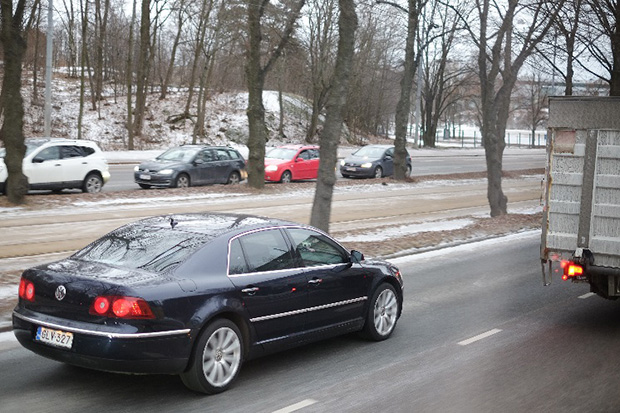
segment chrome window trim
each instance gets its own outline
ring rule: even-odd
[[[330,308],[351,304],[364,301],[368,299],[368,296],[358,298],[319,306],[297,310],[276,314],[252,318],[249,321],[253,323],[263,321],[271,320],[284,317],[317,311]]]
[[[60,324],[52,323],[38,320],[34,318],[25,316],[14,311],[13,316],[28,322],[45,327],[80,334],[99,336],[115,339],[135,339],[144,338],[163,337],[168,336],[189,334],[191,329],[174,330],[146,333],[118,333],[98,331],[64,326]]]
[[[277,270],[266,272],[261,271],[259,272],[251,272],[239,274],[230,274],[230,257],[231,243],[238,238],[250,234],[267,230],[282,229],[286,230],[289,229],[304,229],[319,233],[327,237],[348,253],[348,250],[336,240],[324,232],[316,228],[300,225],[281,225],[279,226],[273,226],[250,230],[236,235],[228,240],[227,247],[227,264],[226,273],[229,278],[233,278],[245,276],[254,275],[265,273],[273,273],[284,272],[294,270],[300,270],[326,268],[324,269],[331,268],[347,263],[328,264],[308,267],[304,266],[297,267],[281,270]]]

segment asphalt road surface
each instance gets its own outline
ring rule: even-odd
[[[535,232],[396,260],[404,274],[406,290],[403,314],[392,337],[385,342],[371,343],[351,335],[307,346],[248,362],[243,367],[237,383],[230,391],[216,396],[201,396],[188,391],[177,376],[136,376],[97,372],[69,366],[34,355],[11,341],[0,341],[0,410],[4,412],[81,412],[85,411],[214,412],[570,412],[617,412],[620,404],[619,382],[620,355],[615,347],[620,339],[620,308],[618,304],[587,294],[588,287],[556,281],[549,287],[542,287],[538,256],[539,234]]]
[[[424,156],[420,157],[412,156],[413,167],[412,176],[435,175],[486,171],[485,157],[482,153],[470,155],[465,150],[464,155],[454,156]],[[526,153],[505,153],[503,157],[503,169],[507,171],[540,168],[544,168],[546,158],[545,152],[540,150],[533,150]],[[139,190],[138,185],[134,182],[133,169],[136,164],[114,164],[110,166],[111,179],[102,190],[106,192],[132,190]],[[338,179],[345,179],[337,172]]]

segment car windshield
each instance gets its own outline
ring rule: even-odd
[[[382,156],[386,149],[385,147],[367,146],[365,146],[353,153],[354,156],[372,158],[379,158]]]
[[[156,158],[158,160],[170,161],[183,162],[190,162],[194,157],[200,150],[202,148],[192,147],[176,147],[168,150]]]
[[[286,160],[292,160],[295,155],[298,151],[296,149],[284,148],[272,148],[265,156],[266,158]]]

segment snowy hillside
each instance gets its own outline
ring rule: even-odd
[[[165,100],[159,100],[159,93],[155,92],[148,96],[143,136],[135,140],[135,150],[159,149],[183,143],[191,143],[195,118],[171,124],[168,119],[183,112],[187,101],[187,91],[171,90]],[[248,133],[246,110],[248,96],[246,91],[238,93],[220,93],[212,94],[207,103],[206,120],[205,124],[206,138],[198,139],[197,143],[220,144],[238,144],[245,145]],[[89,97],[85,97],[85,105],[82,124],[82,138],[98,142],[103,150],[119,150],[126,149],[127,134],[125,126],[126,116],[126,96],[115,96],[114,91],[109,89],[104,100],[100,102],[97,110],[93,110]],[[302,97],[287,95],[283,96],[284,116],[284,138],[280,138],[278,132],[280,110],[277,91],[264,91],[265,116],[269,134],[268,146],[283,143],[300,143],[304,141],[306,126],[310,115],[310,107]],[[70,79],[57,75],[53,80],[52,105],[52,136],[57,137],[77,138],[80,87],[77,79]],[[32,99],[32,80],[26,80],[28,74],[24,74],[26,86],[22,90],[25,107],[25,137],[38,137],[44,134],[44,125],[43,88],[39,92],[39,97],[35,103]],[[195,101],[190,110],[191,115],[195,115],[197,110]]]

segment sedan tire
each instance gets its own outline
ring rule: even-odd
[[[235,185],[240,183],[240,175],[237,171],[231,173],[226,184]]]
[[[239,329],[233,322],[227,319],[217,319],[207,326],[199,336],[193,350],[188,370],[181,374],[182,381],[188,388],[197,392],[209,394],[221,393],[230,387],[239,373],[243,360],[243,339]]]
[[[174,182],[174,187],[179,188],[186,188],[190,186],[190,179],[188,175],[184,173],[178,175],[178,176]]]
[[[381,341],[390,337],[396,325],[400,311],[400,304],[395,290],[393,286],[387,283],[383,283],[377,289],[373,295],[370,304],[364,328],[361,333],[365,338],[376,341]]]
[[[383,171],[381,167],[379,166],[377,166],[374,171],[374,178],[383,178]]]
[[[90,173],[85,179],[83,184],[82,191],[85,193],[96,193],[101,192],[103,185],[103,180],[98,174],[94,173]]]
[[[292,177],[291,172],[287,170],[282,173],[280,181],[282,183],[290,183],[292,179]]]

